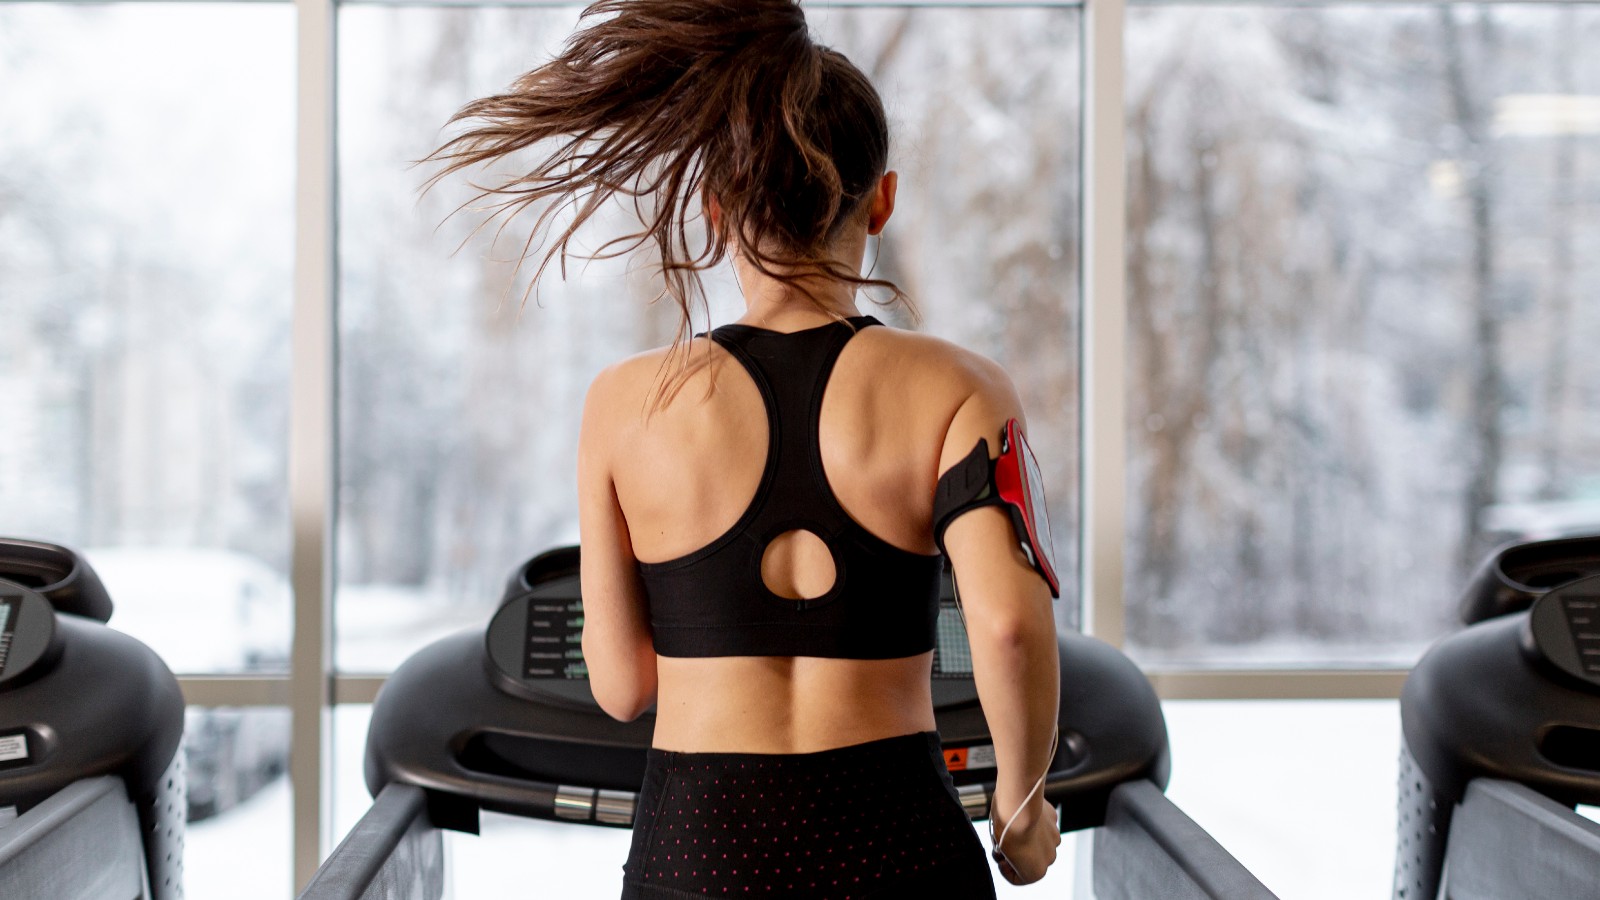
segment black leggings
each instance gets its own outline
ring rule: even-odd
[[[693,753],[650,749],[625,873],[622,900],[715,896],[847,900],[903,897],[918,900],[992,900],[995,896],[988,860],[945,767],[937,732],[921,732],[805,754]]]

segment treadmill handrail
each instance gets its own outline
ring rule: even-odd
[[[1093,878],[1096,900],[1146,900],[1157,896],[1165,900],[1277,900],[1276,896],[1198,824],[1164,795],[1158,786],[1146,779],[1121,784],[1111,792],[1105,825],[1094,833]]]
[[[1515,896],[1524,900],[1593,900],[1600,897],[1600,824],[1524,785],[1504,780],[1479,778],[1469,783],[1464,798],[1451,821],[1446,864],[1446,889],[1449,900],[1487,900]]]
[[[108,794],[117,795],[126,801],[126,793],[122,780],[113,776],[96,776],[75,781],[0,830],[0,865],[26,851],[60,825],[90,808]]]
[[[114,776],[95,776],[69,784],[0,829],[0,897],[23,899],[49,897],[53,900],[103,900],[108,897],[145,899],[151,897],[137,813],[128,798],[125,782]]]
[[[312,880],[299,896],[300,900],[375,900],[379,898],[403,897],[407,900],[439,900],[443,895],[442,835],[428,823],[425,790],[411,785],[392,783],[384,788],[367,812],[317,871]],[[438,848],[423,863],[427,877],[410,879],[400,894],[383,892],[379,884],[384,871],[415,828],[425,832],[421,839]]]

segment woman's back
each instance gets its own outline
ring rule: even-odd
[[[618,507],[626,520],[634,557],[645,565],[679,559],[711,544],[732,529],[750,507],[768,463],[769,419],[760,390],[736,359],[709,338],[699,338],[688,348],[694,372],[675,388],[669,403],[650,411],[649,398],[659,382],[664,351],[645,354],[617,365],[598,381],[589,403],[602,424]],[[948,428],[983,365],[976,357],[938,339],[887,328],[863,328],[846,342],[825,385],[816,437],[828,488],[854,523],[897,549],[921,556],[935,554],[931,523],[933,492]],[[806,752],[933,728],[929,652],[896,659],[854,659],[811,656],[660,657],[656,746],[685,751],[711,749],[777,753]],[[806,531],[791,531],[770,543],[759,574],[769,589],[782,597],[815,598],[830,590],[837,574],[825,542]],[[811,312],[764,325],[780,333],[827,325],[829,320]],[[732,599],[745,604],[774,603],[773,598],[759,595]],[[890,622],[887,626],[915,632],[917,621]],[[837,602],[872,603],[882,598],[856,595]]]

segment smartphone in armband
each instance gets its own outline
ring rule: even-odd
[[[1053,598],[1059,598],[1059,580],[1053,565],[1054,554],[1042,479],[1037,462],[1017,419],[1012,418],[1005,423],[1000,436],[1000,452],[998,458],[990,459],[987,439],[981,438],[969,454],[940,477],[936,490],[934,513],[935,536],[941,551],[945,550],[943,536],[949,524],[962,514],[976,508],[993,505],[1003,506],[1009,515],[1021,549],[1031,566],[1044,578]]]

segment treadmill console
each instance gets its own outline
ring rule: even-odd
[[[524,680],[544,678],[587,679],[587,669],[581,651],[583,616],[581,599],[573,596],[543,596],[531,595],[525,598],[525,632],[520,677]]]
[[[426,787],[429,818],[442,827],[474,831],[480,809],[627,828],[656,725],[652,711],[625,722],[609,718],[594,699],[581,645],[584,622],[577,547],[554,548],[527,561],[513,573],[486,631],[448,635],[414,654],[389,676],[375,703],[367,735],[366,786],[375,796],[392,781]],[[1060,744],[1044,789],[1050,802],[1062,804],[1064,830],[1102,824],[1111,790],[1124,780],[1148,778],[1164,786],[1168,770],[1166,733],[1157,696],[1146,677],[1120,651],[1094,638],[1070,632],[1056,634],[1060,668]],[[997,762],[990,730],[979,703],[965,626],[948,578],[941,594],[931,669],[933,713],[948,770],[962,806],[974,819],[986,816]]]
[[[56,647],[55,611],[48,601],[36,591],[11,581],[0,579],[0,689],[20,683],[27,674],[53,653]]]
[[[1582,682],[1591,690],[1600,689],[1600,576],[1592,576],[1562,586],[1546,593],[1535,602],[1529,616],[1529,631],[1533,646],[1546,661],[1570,677]]]
[[[576,570],[570,577],[547,580],[512,594],[493,616],[486,635],[486,648],[491,677],[497,686],[515,696],[562,700],[570,704],[594,705],[581,648],[583,614]]]

